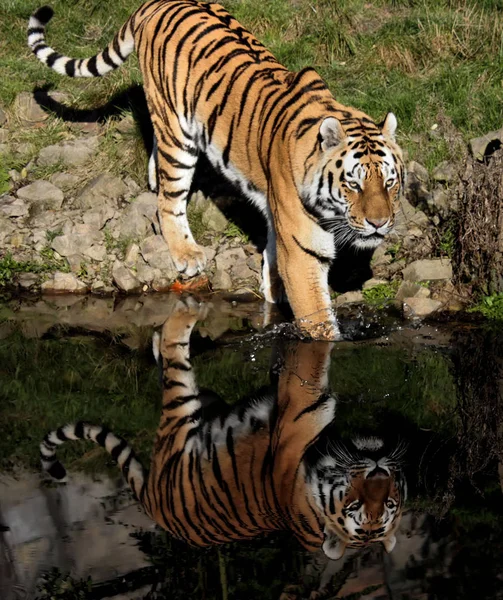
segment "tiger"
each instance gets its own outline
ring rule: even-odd
[[[195,243],[187,218],[187,202],[198,157],[205,154],[212,166],[264,215],[267,225],[267,242],[263,253],[262,292],[267,303],[282,301],[285,293],[298,325],[313,337],[337,338],[339,334],[328,285],[328,271],[338,248],[347,244],[357,249],[375,249],[393,228],[404,186],[404,167],[402,153],[395,139],[397,119],[391,111],[379,125],[362,111],[337,103],[322,78],[310,67],[291,73],[264,46],[219,4],[194,0],[149,0],[134,12],[103,51],[88,59],[75,59],[59,54],[45,43],[45,27],[54,14],[50,7],[39,8],[29,19],[28,44],[39,60],[59,73],[73,77],[97,77],[119,67],[135,49],[138,56],[146,98],[156,138],[149,168],[153,186],[158,188],[158,213],[160,228],[179,273],[188,278],[203,272],[207,258],[202,248]]]
[[[40,445],[42,467],[57,481],[65,481],[66,470],[56,457],[56,448],[68,440],[87,439],[104,447],[118,464],[134,495],[150,518],[176,538],[199,547],[248,539],[272,532],[290,531],[307,551],[322,550],[330,560],[340,558],[347,547],[357,548],[381,541],[388,553],[393,548],[406,497],[406,483],[402,467],[403,448],[399,445],[387,452],[382,438],[359,435],[344,443],[324,433],[334,421],[337,401],[327,388],[331,344],[323,341],[291,343],[283,352],[280,371],[273,386],[232,407],[216,396],[198,388],[190,359],[190,334],[201,312],[197,303],[180,301],[164,324],[154,347],[162,367],[162,409],[148,472],[141,464],[128,442],[102,426],[81,422],[68,424],[46,435]]]

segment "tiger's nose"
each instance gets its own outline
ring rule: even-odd
[[[371,225],[378,229],[387,223],[388,219],[389,218],[371,218],[373,219],[365,218],[366,222]]]

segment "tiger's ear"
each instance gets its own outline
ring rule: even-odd
[[[394,141],[395,139],[395,135],[397,127],[397,120],[395,116],[391,111],[386,116],[383,122],[379,125],[384,136]]]
[[[391,535],[391,536],[383,540],[383,545],[387,553],[390,553],[394,548],[396,544],[396,537],[395,535]]]
[[[319,133],[321,142],[321,147],[323,151],[336,146],[344,139],[345,133],[339,120],[333,117],[326,117],[321,124]]]
[[[322,550],[329,559],[333,560],[337,560],[341,558],[344,554],[346,548],[346,544],[341,540],[333,533],[329,532],[325,527],[324,531],[325,537],[322,547]]]

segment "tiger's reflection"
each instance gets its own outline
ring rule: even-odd
[[[106,448],[119,465],[134,493],[150,517],[177,538],[198,546],[206,546],[254,537],[271,531],[290,530],[304,547],[310,550],[322,549],[330,559],[339,559],[347,548],[382,542],[388,552],[392,550],[406,495],[406,485],[401,466],[404,447],[398,446],[388,451],[382,438],[361,436],[343,444],[330,434],[338,403],[328,390],[328,371],[332,345],[325,342],[288,342],[283,351],[283,363],[277,382],[277,393],[258,396],[232,407],[215,397],[200,394],[190,360],[190,335],[197,320],[203,317],[204,308],[191,299],[179,302],[154,339],[154,352],[162,367],[163,383],[162,411],[149,472],[145,471],[127,442],[103,427],[81,422],[67,425],[47,434],[40,446],[43,466],[55,479],[64,480],[66,472],[55,456],[56,447],[69,439],[90,439]]]

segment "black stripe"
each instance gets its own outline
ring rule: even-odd
[[[71,77],[75,77],[75,60],[70,60],[66,62],[65,68],[66,74]]]
[[[69,439],[66,435],[63,430],[63,427],[61,427],[57,429],[55,433],[59,440],[66,441]]]
[[[96,77],[100,76],[100,73],[97,67],[97,56],[93,56],[88,60],[87,65],[87,69],[91,72],[94,77]]]
[[[52,52],[45,60],[45,62],[49,67],[53,67],[54,63],[59,59],[62,58],[62,55],[56,52]]]
[[[294,423],[299,420],[303,415],[307,414],[316,410],[326,402],[331,399],[330,395],[326,393],[322,393],[315,402],[311,404],[305,408],[299,413],[297,415],[293,420]]]
[[[105,63],[114,69],[120,66],[116,64],[111,57],[110,54],[108,47],[102,51],[101,55]]]
[[[47,470],[48,474],[55,479],[62,479],[66,476],[66,471],[62,464],[58,461],[51,465]]]
[[[110,453],[113,459],[117,462],[118,458],[121,453],[128,445],[128,444],[125,439],[119,438],[120,441],[118,445],[117,445],[112,449]]]
[[[33,35],[31,34],[37,33],[44,34],[45,30],[45,27],[41,26],[42,27],[32,27],[28,28],[27,32],[28,36]]]
[[[84,439],[84,422],[80,421],[75,424],[74,432],[76,436],[80,439]]]
[[[106,438],[109,432],[110,431],[106,428],[102,428],[102,429],[96,437],[96,441],[100,446],[105,447]]]
[[[304,251],[307,254],[314,257],[321,263],[326,264],[328,265],[332,263],[332,259],[318,254],[314,251],[310,249],[304,247],[295,236],[291,236],[300,249]]]

